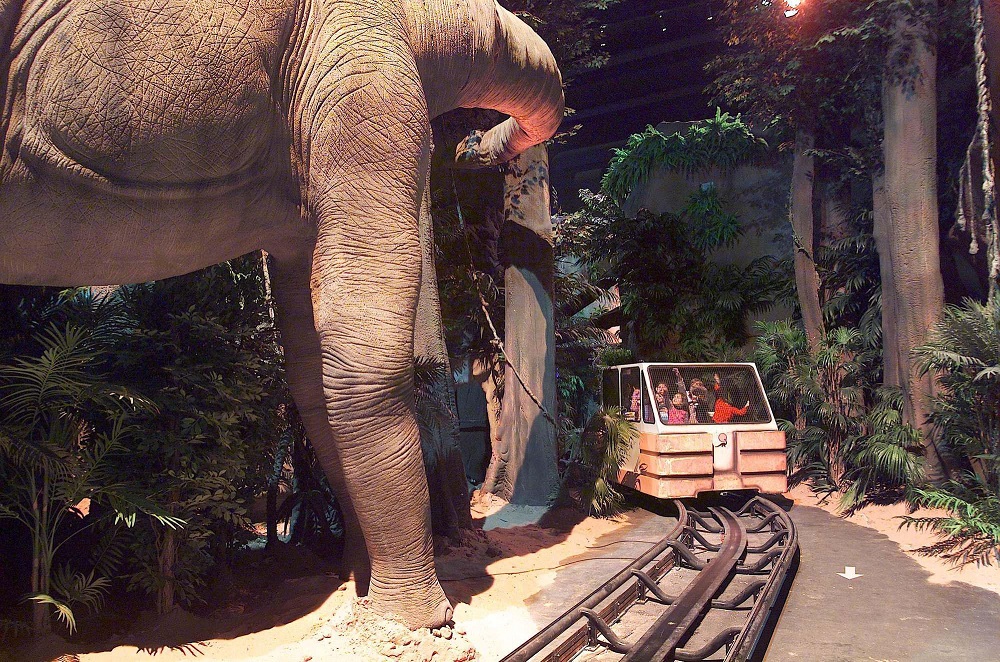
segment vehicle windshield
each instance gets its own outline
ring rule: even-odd
[[[752,367],[747,366],[679,366],[675,367],[649,367],[650,382],[654,391],[653,398],[661,423],[669,425],[694,424],[767,423],[771,421],[765,398]]]

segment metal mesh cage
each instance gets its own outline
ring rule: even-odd
[[[650,382],[654,391],[653,400],[661,422],[665,424],[690,424],[769,423],[771,419],[764,394],[752,368],[748,366],[679,365],[675,366],[649,367]]]

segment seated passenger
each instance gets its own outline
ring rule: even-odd
[[[690,420],[699,423],[712,423],[712,418],[709,412],[708,391],[704,384],[703,380],[699,378],[692,379],[689,395],[690,404],[689,407]]]
[[[669,425],[687,424],[689,421],[689,413],[686,406],[685,400],[685,396],[679,392],[674,395],[671,401],[671,406],[667,409],[664,422]],[[661,411],[661,420],[664,420],[664,415]]]
[[[736,415],[745,415],[749,407],[749,399],[742,408],[738,408],[731,404],[732,393],[730,388],[726,386],[717,386],[717,393],[714,413],[712,417],[715,423],[724,423],[728,422]]]
[[[633,390],[630,401],[629,412],[630,415],[626,415],[626,420],[636,421],[640,420],[640,392],[638,387],[632,386]]]
[[[655,404],[657,409],[660,411],[665,411],[668,407],[667,397],[668,389],[666,382],[662,379],[657,382],[654,393]]]

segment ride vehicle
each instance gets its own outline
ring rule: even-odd
[[[620,468],[618,480],[621,484],[658,498],[694,497],[708,491],[754,490],[767,493],[780,493],[787,490],[785,433],[779,430],[765,394],[755,365],[751,363],[644,363],[611,366],[603,371],[602,402],[605,407],[618,407],[639,432],[629,450],[627,462]]]

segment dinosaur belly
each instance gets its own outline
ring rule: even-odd
[[[276,104],[271,101],[271,75],[279,48],[280,20],[260,20],[262,16],[239,3],[199,3],[150,0],[129,3],[93,1],[75,3],[37,50],[26,77],[24,117],[27,150],[57,154],[93,172],[118,182],[161,185],[187,185],[224,180],[259,168],[274,147],[277,122]]]

